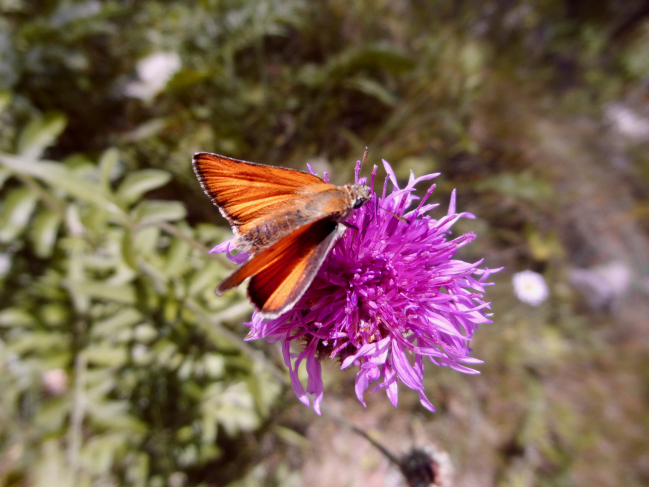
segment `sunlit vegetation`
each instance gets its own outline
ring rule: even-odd
[[[505,266],[487,296],[493,304],[494,322],[478,331],[472,349],[485,362],[478,377],[427,366],[425,385],[437,413],[423,411],[414,392],[403,389],[397,410],[377,393],[362,412],[355,403],[353,376],[325,366],[326,402],[372,429],[375,437],[401,454],[415,441],[431,441],[451,455],[458,485],[639,486],[649,483],[647,328],[649,281],[649,90],[648,10],[642,1],[529,0],[521,1],[202,0],[198,2],[66,1],[3,0],[0,9],[0,484],[10,486],[145,485],[155,486],[360,485],[388,468],[378,453],[368,461],[334,450],[339,428],[300,405],[289,389],[281,356],[271,344],[243,341],[251,309],[243,288],[218,299],[212,289],[233,267],[227,260],[206,252],[231,234],[225,222],[201,191],[190,167],[194,151],[217,152],[240,159],[304,169],[307,161],[338,184],[352,180],[354,163],[369,145],[369,165],[389,160],[399,178],[440,171],[435,198],[445,208],[452,188],[458,188],[458,207],[479,217],[458,223],[457,234],[473,230],[479,236],[459,257],[494,268]],[[517,301],[512,289],[511,274],[528,269],[544,275],[551,296],[536,307]]]

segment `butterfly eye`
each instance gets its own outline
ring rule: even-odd
[[[361,207],[366,201],[366,199],[364,198],[357,198],[354,203],[353,206],[354,209],[357,209]]]

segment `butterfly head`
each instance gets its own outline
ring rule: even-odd
[[[364,185],[356,184],[348,185],[349,190],[352,204],[352,207],[355,209],[360,208],[364,204],[370,199],[370,192],[368,187]]]

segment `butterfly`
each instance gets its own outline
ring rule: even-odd
[[[216,289],[216,294],[221,295],[250,278],[247,291],[248,296],[262,318],[274,318],[291,309],[307,290],[331,249],[350,224],[344,223],[354,209],[360,207],[370,199],[370,188],[361,184],[332,185],[315,175],[295,170],[249,162],[211,153],[200,152],[193,155],[193,169],[203,189],[231,225],[235,238],[234,247],[251,255],[250,259],[221,282]],[[367,149],[362,160],[367,158]]]

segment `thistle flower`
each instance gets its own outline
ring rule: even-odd
[[[350,227],[334,246],[308,290],[292,309],[275,319],[265,321],[256,312],[253,316],[247,340],[265,338],[270,342],[281,341],[284,358],[296,396],[306,405],[310,404],[308,393],[313,395],[313,408],[319,415],[323,392],[320,358],[340,359],[342,369],[353,366],[358,368],[355,388],[358,399],[365,406],[364,393],[371,383],[383,379],[373,390],[384,389],[393,405],[397,406],[399,381],[418,392],[421,404],[432,412],[434,408],[425,394],[423,385],[424,357],[439,366],[448,366],[463,373],[480,373],[466,366],[483,362],[470,356],[469,343],[479,324],[491,322],[485,312],[490,303],[482,301],[485,281],[494,270],[478,268],[482,261],[471,264],[452,259],[457,250],[474,239],[476,234],[468,233],[449,240],[450,228],[460,218],[476,218],[468,213],[455,213],[456,194],[453,190],[447,215],[437,220],[424,214],[439,205],[425,203],[436,186],[431,186],[414,210],[406,211],[418,198],[412,194],[418,183],[435,178],[439,173],[415,178],[412,173],[405,188],[400,189],[395,175],[388,162],[382,161],[388,174],[381,196],[373,192],[370,200],[347,220]],[[213,252],[225,252],[238,264],[248,256],[229,254],[232,240],[213,248]],[[306,363],[308,378],[306,391],[298,376],[298,370],[302,362]],[[301,343],[304,347],[299,354],[291,354],[291,342]],[[363,184],[365,178],[359,179],[360,163],[356,163],[356,183]],[[375,165],[369,185],[372,192],[377,169]],[[387,195],[388,179],[392,182],[393,191]]]

